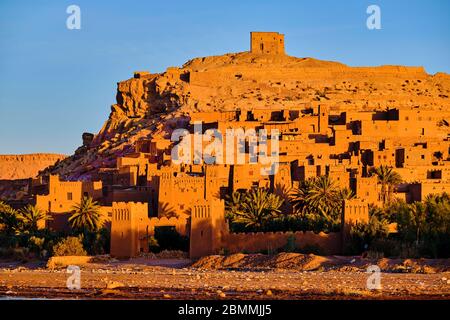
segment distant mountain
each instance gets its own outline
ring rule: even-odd
[[[0,155],[0,180],[7,180],[22,179],[33,178],[37,176],[40,171],[54,164],[58,161],[64,160],[67,156],[58,154],[48,154],[38,153],[36,154],[8,155]]]

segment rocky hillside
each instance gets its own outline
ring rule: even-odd
[[[58,161],[60,161],[66,158],[66,155],[52,154],[24,154],[22,155],[0,155],[0,180],[5,180],[24,179],[36,177],[40,171],[54,164]]]
[[[114,167],[117,157],[132,152],[136,141],[141,137],[168,136],[178,123],[186,120],[192,111],[233,110],[237,108],[245,109],[296,106],[308,106],[312,103],[328,104],[332,111],[385,109],[387,107],[414,107],[437,110],[450,108],[450,75],[442,73],[428,75],[422,67],[385,66],[375,67],[351,67],[336,62],[322,61],[310,58],[298,58],[285,55],[255,55],[248,52],[192,59],[179,68],[172,67],[160,74],[153,74],[146,72],[136,72],[133,78],[118,83],[116,102],[111,108],[110,116],[100,131],[91,142],[78,149],[75,154],[46,171],[60,174],[67,179],[95,179],[99,168]]]

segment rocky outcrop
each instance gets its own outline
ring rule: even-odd
[[[117,88],[116,103],[111,108],[110,116],[100,131],[93,139],[91,143],[46,172],[57,173],[66,179],[94,179],[100,168],[114,167],[118,156],[133,152],[136,141],[143,137],[168,136],[177,123],[184,121],[193,112],[261,108],[280,108],[294,106],[309,106],[313,103],[327,104],[332,112],[355,110],[377,110],[389,107],[413,107],[437,111],[450,108],[450,75],[442,73],[430,75],[421,67],[386,66],[374,67],[351,67],[337,62],[323,61],[310,58],[298,58],[285,55],[259,55],[246,52],[199,58],[189,61],[180,68],[172,67],[157,75],[142,71],[135,73],[133,78],[118,83]]]
[[[24,179],[36,177],[40,171],[66,158],[66,155],[54,154],[42,154],[37,154],[9,155],[0,155],[0,180],[5,180]]]

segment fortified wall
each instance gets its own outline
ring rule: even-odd
[[[297,248],[316,247],[325,254],[329,255],[341,253],[343,244],[342,233],[315,233],[310,231],[302,232],[269,232],[247,233],[234,233],[230,232],[225,216],[224,200],[199,200],[192,205],[190,218],[148,218],[148,203],[120,202],[114,202],[112,212],[111,245],[111,255],[117,257],[124,258],[136,256],[141,252],[148,252],[148,238],[154,235],[155,227],[172,226],[182,235],[189,236],[190,242],[190,257],[195,259],[203,256],[222,253],[256,252],[270,252],[285,247],[289,238],[294,236],[294,241]],[[342,218],[344,233],[356,222],[368,222],[368,206],[363,200],[355,200],[346,203]]]
[[[110,252],[112,256],[123,258],[136,256],[142,252],[148,252],[149,248],[148,245],[149,237],[154,236],[156,227],[175,227],[175,230],[182,235],[188,235],[188,219],[184,218],[167,217],[157,218],[149,218],[149,204],[141,202],[113,202],[112,207],[111,236],[111,241]]]

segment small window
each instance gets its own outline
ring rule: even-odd
[[[425,159],[425,155],[421,155],[421,159]]]
[[[67,200],[73,200],[73,196],[71,192],[68,192],[67,195]]]

